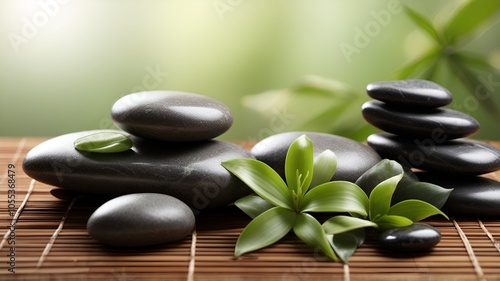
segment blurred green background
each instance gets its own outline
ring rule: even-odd
[[[0,0],[0,136],[52,136],[82,130],[113,127],[110,115],[111,105],[122,96],[136,91],[161,89],[192,92],[212,97],[231,107],[235,120],[233,127],[220,138],[228,140],[260,139],[274,133],[300,129],[328,131],[362,140],[372,130],[354,125],[363,123],[359,106],[369,97],[364,93],[367,83],[393,79],[396,71],[421,55],[433,44],[432,39],[413,22],[403,10],[403,4],[420,13],[438,26],[466,2],[447,0],[402,1],[268,0],[175,0],[149,1],[47,0],[29,1]],[[487,104],[498,112],[489,113],[475,102],[470,93],[457,78],[442,69],[437,69],[436,80],[454,93],[454,108],[473,116],[481,123],[481,130],[474,138],[500,140],[499,120],[500,58],[500,14],[496,13],[481,25],[477,37],[459,47],[480,54],[495,70],[476,73],[490,82]],[[337,100],[327,95],[294,96],[285,90],[298,86],[307,74],[306,83],[344,87],[329,80],[335,80],[345,84],[356,101],[349,109],[338,113],[333,110],[313,124],[307,120],[331,107]],[[272,90],[282,94],[254,95]],[[331,127],[329,122],[349,125]]]

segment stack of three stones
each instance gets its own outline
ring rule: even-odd
[[[481,142],[464,139],[478,132],[480,125],[475,119],[468,115],[454,110],[442,108],[452,102],[452,95],[447,89],[430,81],[413,79],[409,80],[374,82],[368,85],[367,90],[368,95],[376,100],[366,102],[362,107],[362,115],[368,123],[386,132],[373,134],[368,137],[367,143],[379,153],[381,157],[395,160],[406,166],[424,170],[432,173],[421,174],[424,180],[457,189],[457,182],[463,186],[468,185],[477,190],[468,190],[461,200],[470,201],[472,197],[477,197],[480,189],[476,189],[477,185],[486,187],[485,192],[494,190],[496,205],[500,205],[500,187],[497,181],[484,182],[485,179],[476,177],[500,169],[500,151],[494,147]],[[459,213],[476,214],[500,215],[500,206],[492,210],[483,208],[479,210],[467,210],[463,203],[456,207]],[[485,202],[472,202],[471,204],[485,205]],[[447,178],[455,181],[442,181]],[[454,196],[449,196],[452,201]]]

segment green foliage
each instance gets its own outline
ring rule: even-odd
[[[74,146],[76,150],[98,153],[114,153],[126,151],[132,148],[133,144],[131,139],[127,136],[121,133],[115,132],[99,132],[95,133],[81,137],[74,141]]]
[[[411,63],[399,70],[396,75],[397,79],[405,79],[417,76],[429,80],[436,80],[437,73],[436,70],[439,65],[448,66],[450,72],[459,79],[470,94],[475,94],[478,87],[486,87],[485,82],[478,78],[475,69],[492,72],[494,69],[487,61],[484,57],[462,50],[464,46],[483,30],[484,23],[494,14],[500,9],[500,0],[483,1],[479,0],[467,1],[461,8],[457,10],[441,28],[435,27],[427,18],[416,11],[405,6],[405,12],[413,22],[431,37],[435,44],[431,49]],[[492,114],[498,113],[493,103],[483,99],[479,101],[481,105]]]
[[[331,259],[335,261],[340,260],[347,262],[356,249],[363,243],[365,236],[364,227],[372,227],[382,230],[410,225],[414,222],[438,214],[445,216],[434,204],[414,199],[404,200],[391,206],[392,197],[400,182],[406,182],[405,186],[417,183],[418,179],[412,174],[405,177],[405,170],[395,161],[383,160],[359,178],[358,182],[370,190],[369,194],[355,183],[343,181],[330,181],[335,171],[337,158],[334,153],[328,150],[322,153],[314,161],[313,156],[313,143],[303,134],[290,145],[285,162],[285,171],[286,183],[277,173],[264,163],[251,159],[234,159],[221,163],[225,168],[244,182],[257,194],[241,198],[234,203],[253,219],[243,231],[238,239],[235,249],[236,257],[268,246],[280,240],[291,230],[304,242],[314,248],[319,249]],[[350,216],[338,215],[329,219],[322,225],[310,214],[316,212],[350,213]],[[447,200],[449,192],[442,192],[442,188],[435,185],[425,185],[439,199],[431,200],[439,203]],[[404,198],[414,193],[404,190],[400,198]]]

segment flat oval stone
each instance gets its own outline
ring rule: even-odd
[[[444,134],[449,140],[473,135],[478,131],[480,126],[477,120],[466,114],[450,109],[418,109],[393,106],[377,101],[368,101],[362,105],[362,113],[365,120],[372,125],[384,131],[395,134],[411,137],[430,137],[437,132]]]
[[[366,90],[369,96],[380,101],[393,104],[408,106],[435,108],[447,105],[451,103],[453,98],[451,93],[445,88],[431,81],[416,79],[410,79],[406,80],[382,81],[368,84]]]
[[[314,145],[314,156],[316,157],[325,150],[329,149],[335,153],[338,159],[337,168],[333,180],[342,180],[354,182],[366,171],[379,162],[381,159],[377,153],[369,147],[353,140],[339,136],[330,134],[313,132],[287,132],[268,137],[255,145],[251,150],[252,155],[258,160],[266,163],[275,170],[284,178],[284,168],[286,155],[289,147],[295,139],[304,134],[310,138]]]
[[[41,182],[77,192],[87,193],[106,196],[117,196],[132,193],[161,193],[170,195],[179,199],[193,208],[200,209],[225,205],[251,193],[250,189],[221,165],[222,161],[238,158],[253,158],[249,152],[237,145],[223,141],[211,140],[201,142],[185,143],[178,143],[156,142],[131,136],[133,143],[132,149],[122,152],[104,154],[78,151],[73,146],[74,140],[80,137],[98,131],[87,131],[67,134],[50,139],[40,144],[26,154],[23,164],[23,168],[27,175]]]
[[[438,138],[430,139],[407,138],[385,133],[371,134],[367,139],[368,145],[378,152],[381,157],[395,160],[408,167],[418,168],[423,170],[441,172],[446,173],[476,175],[492,172],[500,169],[500,150],[483,142],[464,139],[441,142]]]
[[[108,245],[124,247],[134,247],[155,245],[162,244],[182,239],[191,233],[195,224],[195,218],[191,209],[181,201],[168,195],[151,193],[136,193],[120,196],[108,201],[98,208],[90,217],[87,224],[87,231],[93,238],[100,242]]]
[[[207,140],[219,136],[231,127],[233,120],[232,114],[227,106],[220,102],[209,97],[191,93],[166,91],[145,91],[124,96],[113,104],[111,115],[117,126],[130,134],[141,137],[154,140],[181,142]]]
[[[500,218],[500,182],[484,177],[462,177],[458,175],[450,176],[446,177],[440,174],[434,173],[420,172],[416,174],[420,180],[436,184],[446,188],[454,188],[442,209],[448,215],[454,215],[478,217],[483,217]]]
[[[391,229],[383,232],[379,235],[378,239],[382,246],[391,250],[402,251],[409,252],[407,251],[416,252],[429,250],[439,243],[441,239],[441,234],[437,229],[429,225],[421,223],[413,223],[411,226]]]

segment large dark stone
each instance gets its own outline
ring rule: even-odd
[[[343,137],[331,134],[311,132],[287,132],[271,136],[261,141],[254,146],[251,151],[255,158],[266,163],[274,169],[284,178],[284,168],[286,155],[289,147],[295,139],[305,133],[310,138],[314,145],[314,156],[316,157],[325,150],[329,149],[335,153],[338,160],[336,173],[333,178],[335,180],[344,180],[354,182],[366,171],[379,162],[381,159],[377,153],[369,147],[353,140]]]
[[[438,138],[419,139],[407,138],[385,133],[371,134],[367,139],[367,143],[378,152],[381,157],[395,160],[404,165],[430,171],[437,171],[447,173],[452,173],[476,175],[495,171],[500,169],[500,150],[492,146],[481,142],[463,139],[443,142]]]
[[[194,141],[207,140],[219,136],[231,127],[233,120],[232,114],[227,106],[220,102],[208,97],[190,93],[165,91],[148,91],[127,95],[116,101],[112,108],[112,117],[118,127],[134,135],[149,139],[165,141]]]
[[[436,173],[416,173],[420,180],[430,182],[446,188],[454,188],[442,209],[448,215],[456,215],[478,217],[489,217],[500,218],[500,182],[483,177],[462,177],[458,174],[454,176],[446,176]]]
[[[134,145],[132,149],[124,152],[103,154],[77,151],[73,146],[73,142],[78,138],[98,131],[87,131],[63,135],[43,142],[31,150],[24,159],[23,168],[27,175],[41,182],[78,192],[117,196],[130,193],[161,193],[174,196],[193,208],[200,209],[219,206],[228,204],[252,192],[241,181],[231,174],[221,165],[222,161],[238,158],[253,158],[250,154],[240,146],[226,142],[214,140],[192,143],[177,143],[155,142],[131,136]]]
[[[384,247],[392,250],[408,252],[425,251],[430,249],[437,245],[441,239],[441,234],[437,229],[429,225],[420,223],[415,223],[410,226],[406,227],[390,229],[379,234],[379,242]]]
[[[408,106],[427,107],[434,108],[444,106],[450,104],[452,101],[452,95],[447,89],[431,81],[416,79],[411,79],[407,80],[385,81],[376,82],[368,84],[366,89],[369,96],[373,98],[387,103],[391,103],[399,105]]]
[[[126,247],[133,247],[154,245],[166,243],[182,239],[191,233],[195,224],[195,218],[191,209],[181,201],[168,195],[152,193],[135,193],[121,196],[110,200],[98,208],[90,217],[87,224],[87,229],[90,235],[95,239],[100,242],[108,245]]]
[[[362,105],[362,113],[365,120],[372,125],[384,131],[404,136],[413,137],[420,137],[424,138],[431,137],[435,134],[440,134],[448,140],[469,136],[475,134],[479,129],[480,125],[475,119],[468,115],[451,109],[420,109],[400,107],[383,103],[378,101],[368,101]]]

